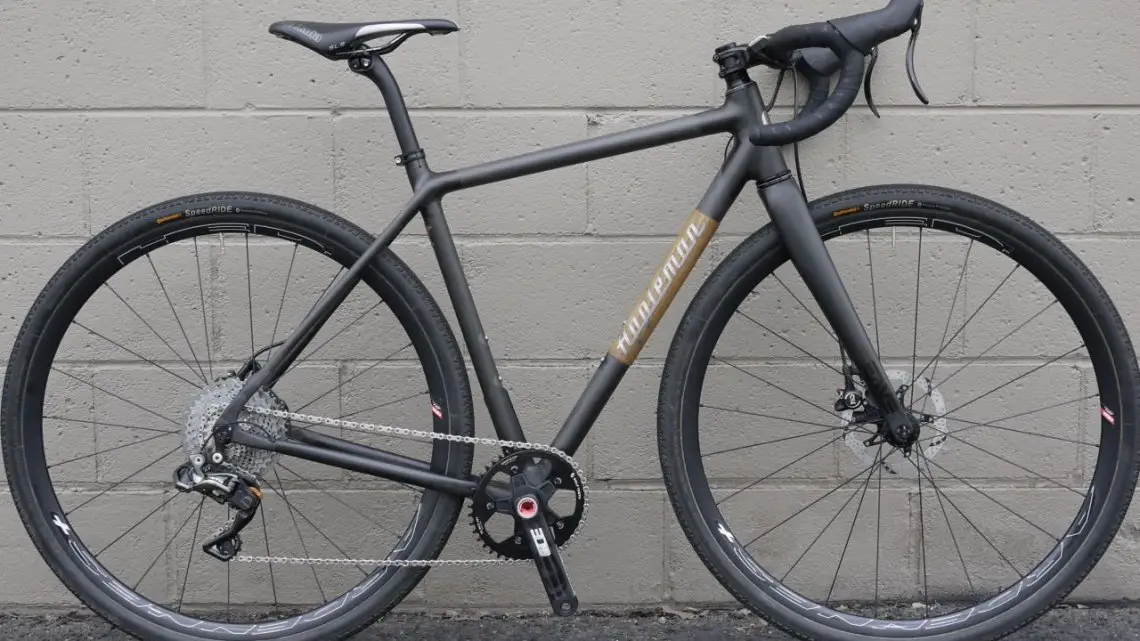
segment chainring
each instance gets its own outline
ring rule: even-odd
[[[549,469],[545,483],[540,489],[546,497],[546,518],[553,533],[556,545],[560,547],[568,542],[581,522],[586,508],[586,501],[583,481],[569,462],[551,453],[538,450],[523,450],[508,455],[489,465],[480,482],[472,499],[471,518],[475,533],[485,547],[502,558],[523,560],[531,558],[531,552],[513,514],[510,499],[496,501],[488,491],[493,484],[509,487],[509,478],[522,471],[523,466],[549,464]],[[554,507],[554,496],[573,493],[573,510],[562,509],[563,514]],[[498,526],[508,521],[513,524],[506,528],[488,527],[492,521]],[[506,535],[496,535],[492,529],[511,532]]]

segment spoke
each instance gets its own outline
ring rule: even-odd
[[[148,513],[142,518],[93,555],[97,559],[103,553],[144,522],[171,502],[181,494],[175,493],[160,504]]]
[[[211,379],[213,378],[212,361],[212,356],[210,340],[210,334],[207,323],[206,306],[204,298],[204,291],[199,254],[199,248],[196,235],[193,239],[194,244],[196,265],[199,288],[203,327],[203,331],[207,353],[209,374]]]
[[[875,557],[875,581],[873,611],[873,618],[878,618],[879,588],[880,564],[880,543],[881,521],[882,489],[882,472],[883,466],[882,461],[886,459],[882,457],[877,472],[878,479],[876,517],[876,534]],[[879,449],[881,454],[881,443]]]
[[[123,483],[124,483],[182,448],[182,444],[180,443],[173,448],[152,461],[145,466],[137,470],[128,476],[116,482],[109,487],[101,491],[75,507],[65,512],[65,516],[69,516],[88,504],[111,491]]]
[[[718,506],[739,494],[772,477],[782,471],[833,444],[842,439],[841,435],[834,438],[770,473],[737,490],[731,494],[720,500],[714,503]]]
[[[245,252],[247,272],[247,295],[249,314],[250,342],[251,350],[251,362],[255,358],[256,350],[256,346],[254,334],[253,312],[252,305],[252,284],[249,245],[249,233],[245,232],[244,236],[245,244]]]
[[[942,493],[944,499],[971,527],[998,555],[1020,578],[1024,580],[1024,576],[1013,564],[974,523],[953,501],[948,494]],[[932,473],[926,472],[926,476],[929,482],[934,484],[934,479]],[[924,460],[928,469],[932,461],[929,457],[925,457]],[[924,473],[920,468],[919,470],[920,475]],[[936,491],[940,492],[936,487]]]
[[[780,278],[774,271],[772,275],[775,279],[788,293],[815,321],[834,341],[840,342],[838,338],[827,325],[822,322],[803,302]]]
[[[158,273],[157,269],[149,253],[145,255],[149,263],[173,315],[194,360],[199,373],[204,381],[208,380],[185,329],[161,278]]]
[[[824,361],[815,355],[809,352],[792,341],[786,338],[743,312],[738,307],[735,312],[768,333],[781,340],[800,352],[828,368],[843,376],[842,372],[832,365]]]
[[[105,282],[104,286],[129,309],[171,352],[181,362],[196,376],[200,375],[200,369],[196,369],[177,352],[170,343],[157,332],[152,325],[148,322],[127,302],[125,298],[118,293],[110,284]],[[203,383],[209,383],[204,378],[203,376]]]
[[[412,346],[412,342],[409,343],[372,364],[330,389],[295,409],[294,412],[299,412],[341,388],[362,375],[376,367],[382,363],[387,361],[397,354]]]
[[[833,417],[843,420],[842,416],[823,406],[813,402],[759,376],[742,368],[735,364],[715,356],[711,359],[713,359],[729,366],[761,382],[821,411]]]
[[[943,343],[935,355],[919,372],[915,377],[921,376],[941,355],[957,337],[980,312],[984,307],[996,294],[1001,288],[1013,275],[1021,265],[1018,264],[1011,270],[956,331],[947,342]]]
[[[269,344],[272,345],[276,343],[276,335],[283,310],[283,306],[286,296],[291,278],[291,273],[293,269],[299,245],[294,244],[291,258],[285,279],[285,283],[279,305],[270,342]],[[270,348],[266,358],[272,357],[272,348]]]
[[[274,609],[277,614],[280,615],[280,606],[277,594],[275,579],[275,575],[272,561],[268,562],[271,583],[271,587]],[[268,538],[268,529],[265,514],[266,510],[264,504],[259,512],[263,529],[266,557],[271,559],[272,555]]]
[[[154,428],[134,426],[121,424],[100,422],[88,420],[63,417],[50,415],[41,417],[45,420],[56,420],[83,424],[88,425],[95,425],[145,431],[154,432],[165,434],[175,434],[180,433],[180,430],[165,430]]]
[[[715,452],[710,452],[707,454],[701,454],[701,459],[708,459],[709,456],[715,456],[718,454],[726,454],[732,452],[739,452],[743,449],[748,449],[752,447],[758,447],[766,445],[771,445],[775,443],[783,443],[783,441],[811,436],[824,435],[837,430],[841,428],[831,428],[826,430],[819,430],[812,432],[805,432],[800,435],[777,438],[770,440],[766,440],[761,443],[756,443],[749,445],[742,445],[739,447],[732,447],[725,449],[719,449]]]
[[[974,241],[975,240],[971,239],[967,248],[952,301],[947,317],[943,333],[938,343],[940,346],[944,345],[953,316],[954,309],[956,308],[956,302],[959,296],[968,264]],[[933,359],[933,367],[930,378],[932,380],[935,378],[939,360],[939,355]],[[921,372],[916,374],[912,370],[912,379],[910,383],[912,388],[920,375],[925,373],[925,369]],[[929,391],[922,395],[919,400],[923,400],[929,396]],[[921,411],[925,412],[925,400]],[[913,407],[915,401],[911,401],[910,406]]]
[[[178,603],[177,610],[181,614],[186,588],[188,581],[189,572],[196,545],[198,531],[200,527],[202,511],[199,510],[194,531],[192,535],[189,548],[190,552],[188,556]]]
[[[1027,518],[1015,511],[964,479],[955,475],[946,468],[931,459],[927,458],[927,463],[933,465],[954,479],[979,493],[1011,514],[1053,539],[1054,542],[1059,542],[1059,539]]]
[[[929,601],[928,578],[928,565],[925,542],[925,532],[924,503],[922,485],[922,476],[920,472],[917,477],[919,510],[921,563],[923,570],[923,576],[924,598],[923,604],[926,618],[929,618]]]
[[[1051,308],[1057,302],[1056,300],[1051,303],[1002,337],[982,352],[973,358],[964,365],[953,372],[939,383],[931,386],[929,390],[921,396],[919,400],[929,397],[932,391],[941,387],[965,369],[982,358],[1009,337],[1024,327]],[[935,367],[931,374],[931,380],[934,379],[937,367],[937,361],[934,362]]]
[[[813,501],[793,514],[766,530],[742,547],[747,548],[768,534],[811,508],[829,496],[838,491],[863,474],[873,469],[879,463],[876,461],[859,472],[845,480],[839,485]]]
[[[429,391],[424,391],[380,404],[367,408],[339,416],[341,417],[338,418],[343,419],[358,415],[359,414],[389,406],[415,398],[429,394]]]
[[[203,495],[200,499],[199,503],[196,508],[190,510],[186,518],[175,532],[171,539],[169,540],[154,558],[142,575],[132,586],[132,590],[137,592],[137,590],[145,578],[181,533],[189,522],[195,515],[196,513],[200,514],[206,497]]]
[[[180,428],[183,427],[172,419],[140,405],[123,397],[85,380],[58,368],[53,365],[51,369],[77,381],[88,385],[94,389],[97,390],[162,419]]]
[[[160,364],[148,358],[112,339],[98,332],[87,327],[78,321],[73,319],[72,323],[85,330],[95,336],[102,339],[165,372],[187,383],[196,390],[200,389],[200,385],[196,381],[192,381],[174,372]]]
[[[830,528],[856,496],[860,495],[860,490],[865,490],[866,486],[873,474],[873,468],[869,468],[867,478],[863,483],[861,487],[856,487],[824,527],[813,539],[788,570],[780,577],[780,582],[784,583],[786,579],[815,545]]]
[[[807,421],[779,416],[739,409],[701,403],[699,407],[732,413],[737,413],[750,416],[788,422],[797,424],[827,428],[836,429],[847,427],[862,427],[849,422],[836,426],[823,423]]]
[[[346,325],[307,354],[297,359],[289,368],[286,372],[286,374],[290,372],[303,362],[311,358],[324,347],[333,340],[352,327],[357,322],[362,319],[385,302],[381,300],[360,314]]]
[[[944,505],[940,491],[934,481],[932,476],[928,472],[927,477],[935,492],[936,499],[938,500],[939,506],[951,538],[970,589],[971,593],[977,595],[978,593],[973,584],[950,521]],[[922,448],[916,448],[919,460],[926,464],[929,471],[929,464],[922,452]],[[922,476],[919,464],[912,462],[919,474],[919,479]]]
[[[179,434],[176,432],[171,431],[140,439],[124,444],[97,451],[62,461],[47,465],[48,469],[74,462],[87,459],[96,456],[125,448],[130,446],[137,445],[158,439],[167,436]]]
[[[875,284],[871,246],[870,230],[868,228],[865,233],[867,243],[868,257],[868,262],[870,273],[870,281],[873,304],[873,320],[875,329],[876,353],[880,355],[882,354],[880,341],[879,324],[877,313],[877,298]]]
[[[942,414],[935,418],[940,418],[949,415],[966,407],[1018,381],[1023,379],[1044,368],[1058,361],[1085,347],[1083,343],[1075,348],[1048,361],[1037,366],[1009,381],[992,389],[985,393]]]
[[[343,549],[334,542],[319,528],[298,508],[294,506],[297,515],[299,516],[323,538],[331,545],[347,560],[353,559]],[[263,484],[279,496],[283,496],[280,490],[263,479]],[[369,575],[359,564],[353,564],[363,576]]]
[[[231,615],[231,602],[232,598],[231,587],[231,563],[226,562],[226,608],[227,616]],[[233,509],[227,506],[227,523]]]
[[[398,539],[402,536],[394,532],[374,518],[365,514],[358,509],[352,506],[339,497],[318,485],[311,480],[306,478],[279,462],[277,464],[284,470],[317,490],[350,510],[358,516],[376,526],[388,534]]]
[[[973,429],[977,427],[988,427],[1000,430],[1047,439],[1065,442],[1080,445],[1095,447],[1099,447],[1099,443],[1095,443],[1038,433],[1006,427],[990,423],[978,423],[953,417],[945,417],[949,420],[971,424],[970,427],[961,428],[956,430],[950,430],[948,435],[953,435]]]
[[[918,253],[916,275],[914,314],[914,333],[912,347],[912,374],[911,383],[909,386],[909,393],[911,400],[911,405],[913,405],[914,393],[914,381],[916,377],[917,342],[920,292],[921,272],[921,256],[923,237],[923,228],[919,226]]]
[[[281,490],[281,496],[286,505],[304,554],[306,558],[312,558],[300,530],[292,504],[288,499],[285,489],[278,472],[276,468],[272,468],[273,473],[276,481]],[[319,579],[314,564],[309,564],[312,575],[320,593],[324,604],[328,604],[328,598]]]
[[[1035,471],[1014,462],[953,434],[947,434],[946,436],[991,456],[1031,474],[1039,478],[1047,481],[1061,488],[1085,498],[1086,494],[1078,491],[1053,479],[1047,477]]]
[[[984,423],[977,423],[964,419],[953,417],[948,413],[940,417],[938,417],[970,424],[972,426],[950,431],[951,435],[980,427],[995,427],[997,423],[1033,414],[1097,397],[1099,394],[1089,394],[1091,395],[1057,403],[1047,406],[1010,415]],[[936,433],[926,440],[931,440],[938,437],[941,433]]]
[[[840,559],[838,564],[826,598],[824,603],[830,603],[833,592],[853,534],[871,479],[874,474],[873,468],[864,482],[861,495],[844,545],[842,550]],[[875,459],[878,464],[876,467],[881,471],[882,455],[882,444],[879,444],[876,454]]]

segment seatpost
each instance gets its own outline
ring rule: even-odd
[[[424,151],[420,148],[403,95],[393,74],[381,55],[373,52],[350,58],[348,63],[351,70],[372,80],[382,94],[401,152],[395,159],[397,164],[405,167],[412,185],[414,189],[421,177],[425,177],[428,172]]]

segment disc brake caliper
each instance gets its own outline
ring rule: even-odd
[[[203,545],[203,551],[213,557],[222,561],[230,561],[241,550],[242,542],[239,534],[253,518],[261,502],[262,493],[256,482],[231,473],[210,473],[203,470],[204,458],[196,454],[186,463],[178,467],[174,474],[175,487],[184,493],[198,492],[232,508],[234,513],[213,538]]]

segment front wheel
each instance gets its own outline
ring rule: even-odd
[[[885,186],[849,191],[812,203],[812,215],[898,394],[922,426],[916,442],[902,448],[884,441],[859,376],[846,376],[847,358],[770,224],[747,239],[716,269],[690,305],[674,339],[664,371],[658,407],[659,450],[665,481],[680,524],[703,562],[729,593],[776,625],[803,638],[825,640],[911,638],[954,640],[995,639],[1025,625],[1068,594],[1100,559],[1124,517],[1136,480],[1137,363],[1125,327],[1104,290],[1077,257],[1040,226],[1002,206],[965,193],[923,186]]]

